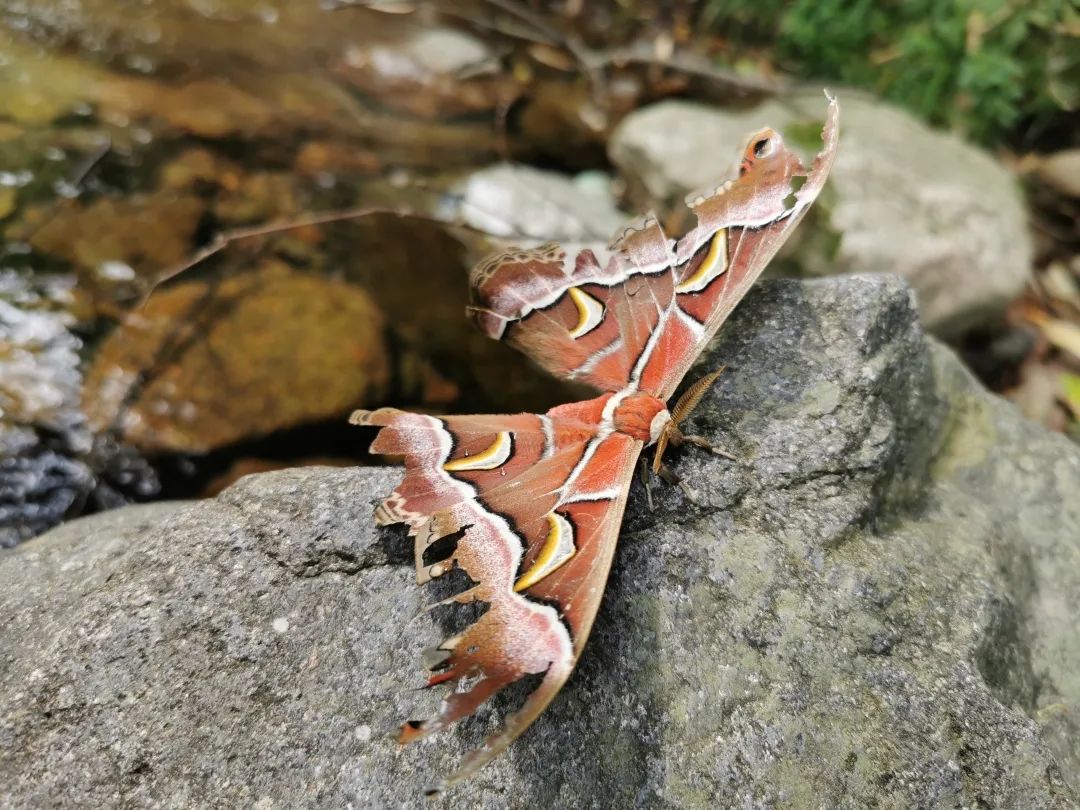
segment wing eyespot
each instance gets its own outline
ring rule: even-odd
[[[578,310],[578,322],[569,332],[570,336],[576,339],[582,337],[592,331],[602,322],[605,312],[604,304],[594,297],[576,287],[569,287],[568,293]]]
[[[510,431],[504,431],[498,433],[492,444],[481,452],[474,455],[468,455],[443,463],[443,469],[448,472],[475,471],[484,471],[493,470],[504,464],[511,456],[513,448],[513,441]]]
[[[775,139],[771,138],[763,138],[754,143],[753,148],[754,156],[759,159],[769,157],[774,153],[776,148],[775,143]]]
[[[556,512],[552,512],[547,515],[549,526],[548,534],[543,546],[534,563],[514,584],[514,591],[519,593],[528,589],[543,579],[572,558],[577,550],[574,537],[574,527],[566,517]]]
[[[675,289],[678,294],[701,292],[714,280],[727,271],[727,246],[726,229],[719,229],[713,237],[706,255],[694,273],[678,284]]]

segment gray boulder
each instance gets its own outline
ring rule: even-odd
[[[689,448],[672,456],[675,468],[702,495],[695,505],[674,488],[655,487],[653,511],[635,483],[609,588],[581,666],[556,702],[508,753],[444,799],[446,807],[1071,807],[1080,770],[1075,713],[1080,704],[1080,642],[1074,625],[1080,594],[1080,449],[1020,418],[1011,406],[983,392],[947,351],[922,336],[908,289],[895,278],[876,276],[762,284],[746,299],[692,378],[724,361],[729,367],[694,417],[692,426],[737,454],[733,462]],[[397,479],[396,470],[310,468],[247,477],[212,501],[124,509],[69,524],[0,556],[0,749],[2,806],[428,807],[421,791],[490,732],[514,695],[448,733],[402,750],[391,739],[399,721],[433,711],[439,695],[420,690],[419,650],[443,636],[442,618],[419,612],[426,596],[414,584],[404,532],[374,528],[370,510]]]
[[[1032,249],[1025,209],[1016,179],[991,156],[955,136],[930,129],[902,111],[849,89],[841,92],[841,144],[826,193],[813,212],[811,223],[788,252],[787,271],[805,275],[822,275],[840,272],[891,272],[904,276],[917,292],[926,327],[939,335],[953,336],[999,313],[1022,291],[1031,271]],[[689,192],[714,185],[738,162],[738,146],[752,132],[764,126],[776,127],[809,152],[816,147],[826,101],[818,90],[767,102],[747,111],[726,110],[688,101],[664,101],[627,115],[610,140],[609,156],[627,179],[638,206],[675,203]]]

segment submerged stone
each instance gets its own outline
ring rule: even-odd
[[[346,415],[351,407],[380,400],[390,382],[391,359],[385,345],[384,317],[362,289],[346,283],[298,273],[270,261],[256,271],[220,282],[185,282],[156,293],[102,343],[87,374],[84,400],[90,425],[98,432],[117,426],[121,439],[144,451],[202,452],[290,427]]]

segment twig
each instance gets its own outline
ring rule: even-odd
[[[253,226],[222,231],[216,234],[210,242],[198,250],[186,261],[160,274],[152,283],[136,308],[141,307],[156,288],[219,253],[235,243],[308,227],[330,224],[377,215],[388,215],[456,228],[490,238],[500,239],[517,238],[535,241],[536,237],[513,229],[508,235],[495,234],[456,218],[452,219],[432,214],[427,214],[408,208],[396,208],[373,206],[362,206],[354,208],[333,211]]]
[[[589,84],[594,102],[601,104],[606,90],[606,81],[602,71],[595,65],[594,52],[585,46],[575,37],[564,34],[541,17],[513,0],[479,0],[515,18],[529,26],[548,40],[548,44],[556,45],[566,50],[580,66]]]
[[[602,51],[593,52],[597,67],[616,66],[630,64],[640,64],[660,67],[700,77],[712,81],[723,83],[737,89],[756,93],[773,94],[785,89],[786,85],[782,80],[745,76],[728,69],[720,67],[691,52],[677,52],[668,57],[661,57],[656,54],[648,43],[640,42],[628,46]]]

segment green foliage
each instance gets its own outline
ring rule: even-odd
[[[763,44],[773,47],[778,64],[801,76],[832,80],[873,89],[884,97],[906,106],[933,123],[950,126],[981,142],[996,142],[1014,130],[1021,122],[1075,107],[1080,74],[1080,0],[796,0],[787,3],[776,0],[710,0],[706,17],[716,32],[730,38],[736,45]]]

